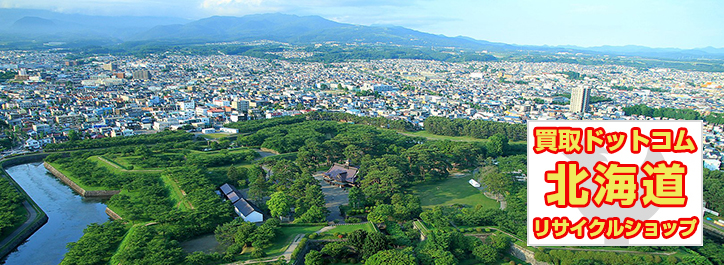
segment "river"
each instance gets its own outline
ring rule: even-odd
[[[0,262],[8,265],[21,264],[59,264],[67,251],[66,247],[67,243],[77,241],[83,234],[83,230],[89,224],[106,222],[109,218],[104,211],[106,206],[100,200],[83,198],[50,174],[44,167],[42,163],[30,163],[11,167],[6,169],[9,174],[39,206],[48,216],[48,222],[30,237],[4,260]]]

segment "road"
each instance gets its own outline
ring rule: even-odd
[[[714,231],[712,232],[718,235],[722,238],[724,238],[724,227],[721,226],[711,221],[704,219],[703,218],[704,224],[709,224],[707,225],[709,226],[705,225],[704,228],[707,229]]]

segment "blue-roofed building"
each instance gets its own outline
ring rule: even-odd
[[[233,186],[225,182],[219,189],[221,190],[221,194],[233,204],[234,210],[238,215],[248,222],[264,222],[263,214],[261,210],[243,197],[243,195]]]
[[[233,204],[234,209],[237,214],[242,217],[245,221],[250,222],[263,222],[263,215],[259,209],[244,198],[240,198],[237,202]]]

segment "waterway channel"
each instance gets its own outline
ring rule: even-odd
[[[4,260],[0,260],[0,264],[12,265],[17,264],[59,264],[67,251],[66,247],[68,243],[77,241],[83,234],[83,230],[91,223],[103,223],[110,219],[104,212],[106,206],[101,200],[83,198],[50,174],[44,167],[42,163],[31,163],[6,168],[8,173],[26,192],[48,216],[48,222],[30,237]]]

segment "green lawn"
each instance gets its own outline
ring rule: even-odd
[[[128,240],[135,231],[137,225],[132,225],[125,234],[123,239],[114,253],[115,254],[111,257],[110,264],[120,264],[117,260],[117,256],[121,249],[126,248],[124,247],[128,244]]]
[[[401,134],[412,136],[424,137],[430,140],[441,140],[462,141],[466,142],[481,141],[486,141],[486,139],[480,139],[467,136],[449,136],[439,135],[433,134],[427,131],[421,130],[423,131],[411,132],[406,132]]]
[[[321,236],[316,239],[338,239],[334,235],[334,233],[350,233],[357,230],[363,230],[369,232],[374,232],[376,231],[372,223],[366,223],[362,224],[346,225],[341,225],[336,227],[321,234]]]
[[[347,233],[352,232],[358,230],[364,230],[368,232],[374,232],[375,230],[372,223],[363,223],[365,224],[344,225],[337,226],[334,228],[322,234],[344,233]]]
[[[97,164],[98,166],[103,167],[115,174],[123,174],[124,172],[123,170],[112,165],[102,160],[100,157],[96,156],[92,156],[87,159]]]
[[[237,136],[237,134],[221,133],[213,133],[209,134],[202,134],[203,137],[207,139],[220,139],[228,137],[233,137]]]
[[[482,205],[489,208],[499,208],[500,206],[498,202],[489,198],[485,197],[483,193],[468,183],[469,177],[463,177],[461,178],[451,178],[436,183],[420,185],[416,185],[411,188],[414,194],[420,198],[421,204],[424,208],[429,208],[435,206],[440,206],[458,204],[470,206]]]
[[[420,131],[414,132],[398,132],[404,135],[421,137],[425,138],[429,140],[447,140],[465,142],[484,142],[488,139],[481,139],[468,136],[450,136],[440,135],[434,134],[424,130]],[[518,141],[512,141],[512,140],[508,143],[512,145],[522,144],[526,144],[526,140]]]
[[[132,165],[135,167],[131,170],[121,168],[117,168],[114,164],[115,163],[124,167],[128,168],[129,166],[117,162],[123,158],[119,157],[113,160],[106,158],[110,163],[104,161],[98,156],[92,156],[88,158],[88,159],[97,163],[99,166],[104,167],[114,173],[120,174],[124,174],[127,172],[160,172],[165,168],[145,168],[138,166]]]
[[[324,227],[322,226],[281,226],[281,235],[277,236],[272,242],[272,246],[268,248],[264,249],[268,257],[276,256],[283,254],[292,242],[295,236],[299,234],[303,234],[307,235],[315,232]],[[244,250],[244,254],[250,253],[253,251],[253,247],[249,247]]]
[[[127,168],[128,168],[131,166],[135,167],[133,168],[136,169],[146,169],[138,165],[133,165],[135,164],[131,163],[132,159],[136,159],[141,157],[139,156],[117,156],[117,157],[113,159],[113,161]]]
[[[282,235],[276,237],[274,241],[272,242],[272,246],[267,249],[266,252],[269,256],[279,255],[283,253],[292,242],[295,236],[299,234],[303,234],[307,235],[315,232],[324,227],[322,226],[282,226],[281,229]]]
[[[182,210],[188,210],[193,208],[189,201],[186,200],[177,183],[164,174],[161,178],[164,183],[166,187],[170,192],[170,197],[176,207]]]

